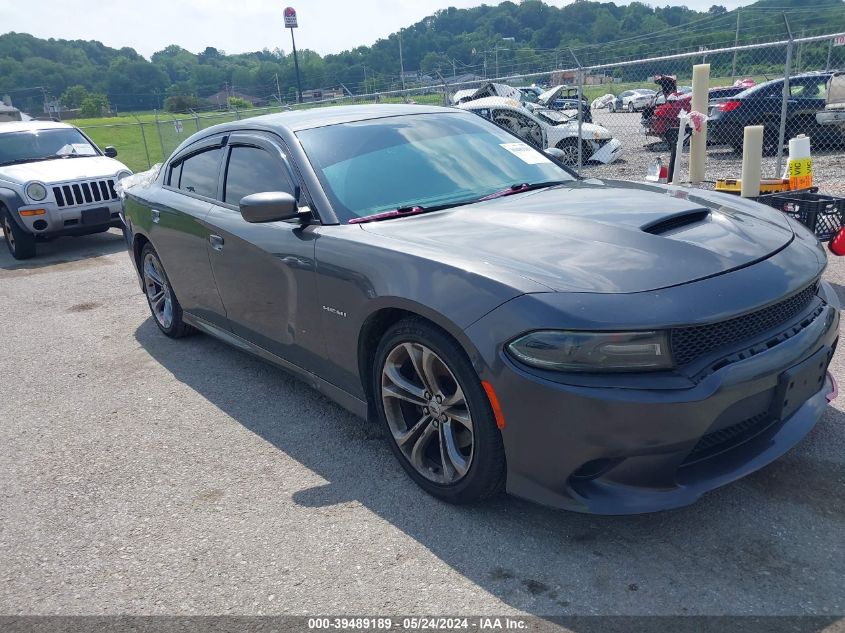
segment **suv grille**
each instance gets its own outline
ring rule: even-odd
[[[106,179],[53,186],[53,192],[59,208],[89,204],[97,202],[106,202],[118,199],[114,186],[114,179]]]
[[[813,284],[800,292],[778,303],[748,314],[717,323],[673,329],[670,334],[671,349],[676,363],[680,366],[688,364],[699,357],[722,347],[754,338],[800,314],[812,301],[817,291],[817,284]]]

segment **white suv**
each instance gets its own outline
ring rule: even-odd
[[[35,256],[36,240],[68,235],[85,235],[123,226],[120,217],[121,203],[115,191],[115,183],[132,173],[125,165],[113,158],[118,154],[113,147],[106,147],[104,153],[78,128],[63,123],[33,122],[0,122],[0,223],[9,250],[17,260]]]

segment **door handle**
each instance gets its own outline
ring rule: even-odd
[[[152,209],[151,212],[152,220],[155,224],[160,222],[160,211],[156,209]]]
[[[218,235],[213,234],[209,236],[209,241],[213,249],[217,251],[222,251],[224,243],[224,238]]]

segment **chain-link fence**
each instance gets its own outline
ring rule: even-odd
[[[522,87],[525,101],[538,101],[546,86],[567,85],[544,104],[510,102],[510,115],[503,99],[501,111],[487,108],[481,113],[521,135],[528,141],[545,149],[553,146],[566,151],[571,163],[587,176],[641,180],[658,157],[668,164],[672,145],[676,145],[680,111],[691,111],[691,83],[694,64],[710,64],[709,118],[704,186],[721,179],[737,179],[741,174],[744,126],[763,125],[763,176],[767,178],[781,178],[786,166],[786,145],[789,139],[803,133],[811,138],[815,185],[830,193],[845,194],[845,124],[825,124],[815,115],[826,110],[830,79],[837,69],[845,69],[845,46],[835,45],[845,40],[843,33],[759,44],[699,51],[641,59],[579,65],[573,53],[574,66],[541,72],[455,83],[441,76],[436,84],[404,90],[335,97],[329,100],[264,108],[180,114],[159,113],[129,122],[82,127],[99,145],[116,145],[124,162],[138,170],[165,159],[190,134],[219,123],[293,109],[361,103],[409,102],[442,105],[452,104],[456,91],[478,88],[492,82]],[[687,152],[683,153],[675,182],[687,180]]]

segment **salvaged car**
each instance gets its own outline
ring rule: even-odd
[[[828,82],[827,89],[826,104],[824,110],[816,113],[816,120],[819,125],[824,126],[832,125],[837,127],[841,130],[845,130],[845,72],[840,72],[831,76]]]
[[[505,84],[489,82],[478,88],[461,90],[454,93],[451,98],[451,104],[457,105],[471,101],[489,97],[500,97],[520,101],[524,100],[524,95],[522,89],[509,86]]]
[[[544,504],[593,513],[638,513],[682,506],[779,458],[811,431],[837,390],[827,368],[839,339],[836,292],[821,278],[827,255],[805,226],[772,208],[726,194],[661,185],[583,178],[484,118],[459,109],[403,105],[370,105],[312,109],[233,121],[198,132],[181,144],[147,186],[128,187],[124,210],[130,254],[154,321],[163,334],[176,339],[198,329],[289,370],[359,416],[377,419],[398,462],[421,488],[448,502],[467,503],[504,490]]]
[[[572,118],[577,118],[579,109],[581,110],[582,121],[592,123],[592,114],[590,103],[586,97],[582,95],[579,101],[577,86],[558,85],[553,87],[539,95],[537,99],[537,103],[549,109],[565,111]]]
[[[656,95],[653,89],[636,89],[624,91],[617,96],[614,100],[609,103],[608,107],[611,113],[626,111],[630,113],[641,111],[648,106],[652,104]]]
[[[579,126],[578,121],[559,111],[535,107],[529,110],[520,103],[512,100],[495,97],[491,97],[462,103],[459,107],[486,118],[512,132],[526,142],[540,149],[557,148],[561,153],[559,157],[561,161],[570,166],[578,165]],[[581,159],[583,163],[593,162],[609,164],[618,159],[622,152],[621,142],[602,126],[590,123],[581,122]]]
[[[78,128],[62,123],[29,121],[0,123],[0,220],[8,250],[17,260],[35,257],[37,240],[47,240],[62,236],[76,236],[102,232],[122,225],[119,215],[121,204],[115,190],[115,183],[132,173],[124,164],[116,160],[117,152],[112,146],[102,151]]]

